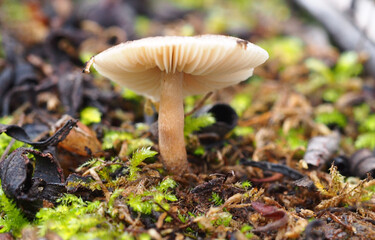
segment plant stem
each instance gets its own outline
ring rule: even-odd
[[[185,173],[188,167],[187,157],[183,132],[184,128],[183,92],[182,91],[183,73],[176,72],[178,73],[164,73],[163,79],[161,85],[161,95],[159,109],[159,117],[158,121],[159,127],[159,146],[163,164],[168,171],[175,174],[180,174]]]

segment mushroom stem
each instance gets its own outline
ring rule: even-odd
[[[163,75],[161,86],[161,93],[159,109],[159,117],[158,121],[159,135],[159,148],[163,163],[166,169],[170,172],[176,174],[180,174],[186,172],[188,165],[183,131],[184,129],[184,121],[183,98],[182,85],[184,74],[179,72],[174,73],[162,73]]]

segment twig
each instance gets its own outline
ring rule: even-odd
[[[185,117],[191,115],[204,105],[205,101],[210,97],[212,96],[213,92],[210,92],[208,93],[196,104],[192,110],[185,114]]]
[[[354,233],[355,235],[356,233],[356,228],[353,226],[349,226],[351,225],[346,224],[340,220],[337,216],[330,212],[327,212],[328,215],[336,222],[342,225],[343,227],[344,225],[344,228]]]
[[[103,183],[96,171],[92,168],[89,170],[90,174],[94,179],[100,186],[101,187],[104,194],[107,202],[109,202],[110,198],[110,194],[111,195],[107,188]]]
[[[257,179],[258,178],[251,178],[252,183],[253,182],[260,183],[273,182],[281,179],[284,175],[281,173],[276,173],[271,176],[270,177]]]
[[[270,120],[272,116],[272,112],[269,111],[264,113],[253,117],[247,120],[240,120],[238,124],[240,126],[251,126],[259,124],[266,124]]]
[[[5,159],[14,143],[15,143],[16,140],[13,137],[10,142],[4,151],[0,159],[0,163],[1,162]],[[25,115],[23,112],[20,116],[20,118],[17,124],[19,126],[21,126],[23,123],[25,116]]]
[[[170,216],[176,221],[181,222],[179,223],[184,223],[181,220],[172,213],[164,208],[158,203],[154,201],[155,204],[159,207],[166,213]],[[189,226],[194,222],[190,220],[188,222],[183,224],[183,225],[177,227],[177,229],[181,229],[185,228]]]
[[[90,68],[91,66],[94,62],[94,56],[92,56],[85,64],[85,66],[82,72],[85,73],[90,73]]]
[[[291,178],[291,179],[296,180],[297,180],[302,178],[306,176],[296,170],[289,167],[285,165],[280,164],[276,164],[268,162],[260,161],[258,162],[245,159],[241,159],[240,162],[242,165],[255,167],[274,172],[280,173]]]
[[[181,220],[168,210],[161,206],[161,204],[160,204],[155,201],[154,202],[155,204],[170,216],[176,221],[181,222],[179,223],[183,223]]]

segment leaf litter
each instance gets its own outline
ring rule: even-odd
[[[97,6],[85,1],[78,3],[71,1],[35,2],[7,0],[3,2],[0,61],[0,152],[4,159],[0,164],[1,190],[0,219],[1,239],[367,239],[374,239],[374,152],[374,79],[363,71],[364,53],[340,52],[326,41],[323,52],[304,37],[301,26],[311,27],[299,19],[297,11],[280,1],[272,0],[272,4],[236,1],[225,3],[232,12],[237,28],[222,21],[224,14],[219,8],[194,1],[167,1],[166,5],[151,4],[147,1],[102,1]],[[271,59],[255,71],[255,76],[238,85],[201,96],[188,97],[185,101],[186,119],[185,136],[191,173],[169,176],[161,164],[157,139],[157,106],[129,91],[111,83],[95,73],[81,75],[85,63],[92,55],[121,42],[151,35],[195,35],[204,33],[217,33],[235,35],[257,43],[268,50]],[[257,18],[250,17],[255,10]]]

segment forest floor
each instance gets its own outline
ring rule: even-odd
[[[0,239],[292,239],[375,239],[375,181],[371,178],[375,168],[375,157],[372,150],[375,146],[375,80],[365,72],[366,52],[343,51],[331,43],[325,30],[300,9],[278,0],[266,1],[199,1],[101,1],[96,5],[86,1],[7,1],[2,2],[0,13],[2,47],[0,51],[0,173],[2,189],[0,195]],[[237,85],[216,91],[206,96],[190,96],[185,99],[185,138],[190,171],[172,176],[164,170],[159,154],[158,140],[155,132],[156,106],[146,99],[105,79],[94,71],[88,75],[81,72],[91,56],[121,42],[156,35],[197,35],[206,33],[231,35],[248,40],[266,49],[270,56],[269,60],[255,70],[253,77]]]

